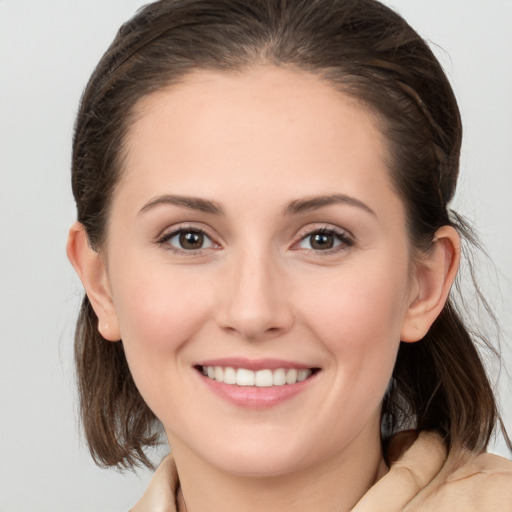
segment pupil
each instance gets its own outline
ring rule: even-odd
[[[179,239],[181,247],[185,249],[198,249],[202,247],[203,243],[203,236],[201,233],[193,232],[184,232],[180,234]]]
[[[327,234],[318,233],[312,236],[311,245],[313,249],[317,249],[324,250],[329,249],[333,247],[334,243],[333,235]]]

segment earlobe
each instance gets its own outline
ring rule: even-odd
[[[98,318],[98,330],[103,337],[110,341],[118,341],[121,337],[116,313],[110,289],[107,273],[103,259],[100,253],[91,248],[86,231],[81,223],[75,222],[70,229],[66,249],[68,258],[78,275],[85,289],[87,295]]]
[[[460,259],[460,237],[457,231],[451,226],[443,226],[436,232],[432,246],[428,253],[421,256],[416,263],[414,272],[415,286],[413,295],[402,326],[401,340],[405,342],[415,342],[421,340],[427,333],[433,323],[444,307],[458,270]]]

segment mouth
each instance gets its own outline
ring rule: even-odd
[[[262,368],[257,370],[241,367],[210,365],[197,365],[195,368],[204,376],[211,380],[228,385],[242,387],[250,387],[265,388],[287,386],[291,386],[307,380],[319,371],[319,368]]]
[[[194,366],[197,374],[208,389],[222,399],[238,407],[261,410],[270,408],[286,402],[310,389],[318,379],[318,374],[322,371],[320,367],[308,366],[307,364],[279,359],[252,359],[232,357],[198,362]]]

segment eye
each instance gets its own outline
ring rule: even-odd
[[[322,228],[309,233],[300,240],[297,244],[299,248],[316,251],[328,251],[333,249],[351,246],[353,245],[352,239],[344,232],[326,228]]]
[[[188,228],[182,228],[164,236],[160,242],[169,245],[174,249],[184,251],[196,251],[215,247],[214,243],[203,230]]]

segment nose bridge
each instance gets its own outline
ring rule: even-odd
[[[237,333],[244,338],[252,340],[284,332],[288,330],[292,322],[292,312],[285,293],[286,285],[286,274],[280,266],[279,257],[270,250],[253,247],[245,247],[235,255],[231,263],[233,271],[230,275],[230,282],[226,289],[226,293],[223,299],[219,319],[223,328]]]

